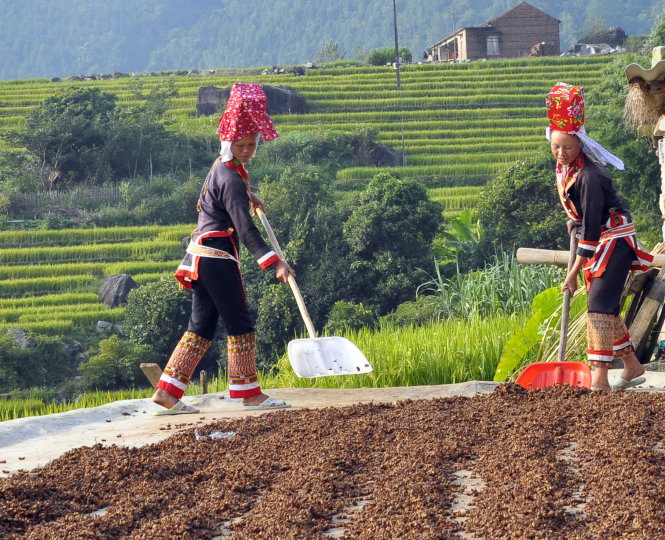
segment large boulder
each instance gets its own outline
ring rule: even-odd
[[[126,303],[129,292],[139,285],[127,274],[115,274],[107,277],[103,282],[99,290],[100,301],[106,305],[112,308],[122,305]]]
[[[403,154],[400,152],[388,146],[378,143],[373,146],[370,156],[371,160],[371,165],[379,167],[394,167],[403,165]]]
[[[306,100],[301,96],[292,88],[288,86],[282,86],[262,85],[267,99],[267,107],[269,115],[280,114],[304,114],[308,111]],[[223,112],[230,94],[231,86],[224,88],[219,88],[215,86],[204,86],[199,88],[197,95],[196,114],[197,117],[204,115],[214,115]]]

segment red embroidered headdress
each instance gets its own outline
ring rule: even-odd
[[[580,132],[584,125],[585,115],[584,88],[580,86],[574,86],[566,83],[558,82],[549,93],[546,99],[546,104],[548,111],[549,126],[551,130],[557,130],[572,134]]]
[[[260,133],[264,141],[269,141],[277,138],[278,134],[267,112],[267,99],[261,85],[256,83],[234,83],[224,112],[219,121],[219,128],[217,132],[221,141],[235,141],[255,133]]]
[[[584,127],[585,115],[584,87],[576,86],[559,81],[549,92],[546,99],[547,113],[549,124],[546,133],[546,139],[551,140],[551,131],[556,130],[577,136],[582,144],[582,151],[602,164],[610,164],[619,170],[624,170],[624,165],[621,159],[611,153],[596,141],[588,136]]]

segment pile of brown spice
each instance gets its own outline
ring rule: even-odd
[[[159,443],[139,448],[93,446],[72,450],[44,467],[0,480],[0,538],[90,538],[266,539],[339,537],[367,539],[502,538],[665,538],[665,399],[661,394],[645,392],[599,393],[564,387],[528,392],[515,385],[503,385],[489,395],[309,410],[280,411],[197,427],[181,432]],[[215,431],[236,434],[222,440],[200,437]],[[460,484],[461,477],[475,478],[474,489]]]

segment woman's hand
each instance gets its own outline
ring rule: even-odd
[[[571,295],[574,294],[578,287],[577,277],[581,269],[583,268],[587,261],[587,258],[577,255],[574,262],[565,279],[561,287],[562,292],[566,292],[565,291],[570,289]]]
[[[265,203],[258,196],[251,192],[249,192],[250,206],[252,210],[253,213],[256,214],[256,209],[258,208],[265,212]]]
[[[569,290],[571,294],[574,294],[578,287],[577,276],[577,272],[570,272],[566,277],[561,287],[562,292]]]
[[[285,283],[289,281],[288,280],[289,276],[296,276],[295,272],[288,263],[280,259],[275,265],[275,274],[277,279]]]
[[[569,237],[573,231],[581,226],[581,225],[582,224],[571,219],[567,221],[567,230]]]

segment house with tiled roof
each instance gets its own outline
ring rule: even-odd
[[[556,55],[560,54],[559,20],[524,1],[513,8],[480,26],[463,28],[441,40],[426,49],[424,58],[430,62],[461,61],[484,59],[513,58],[539,55]]]

